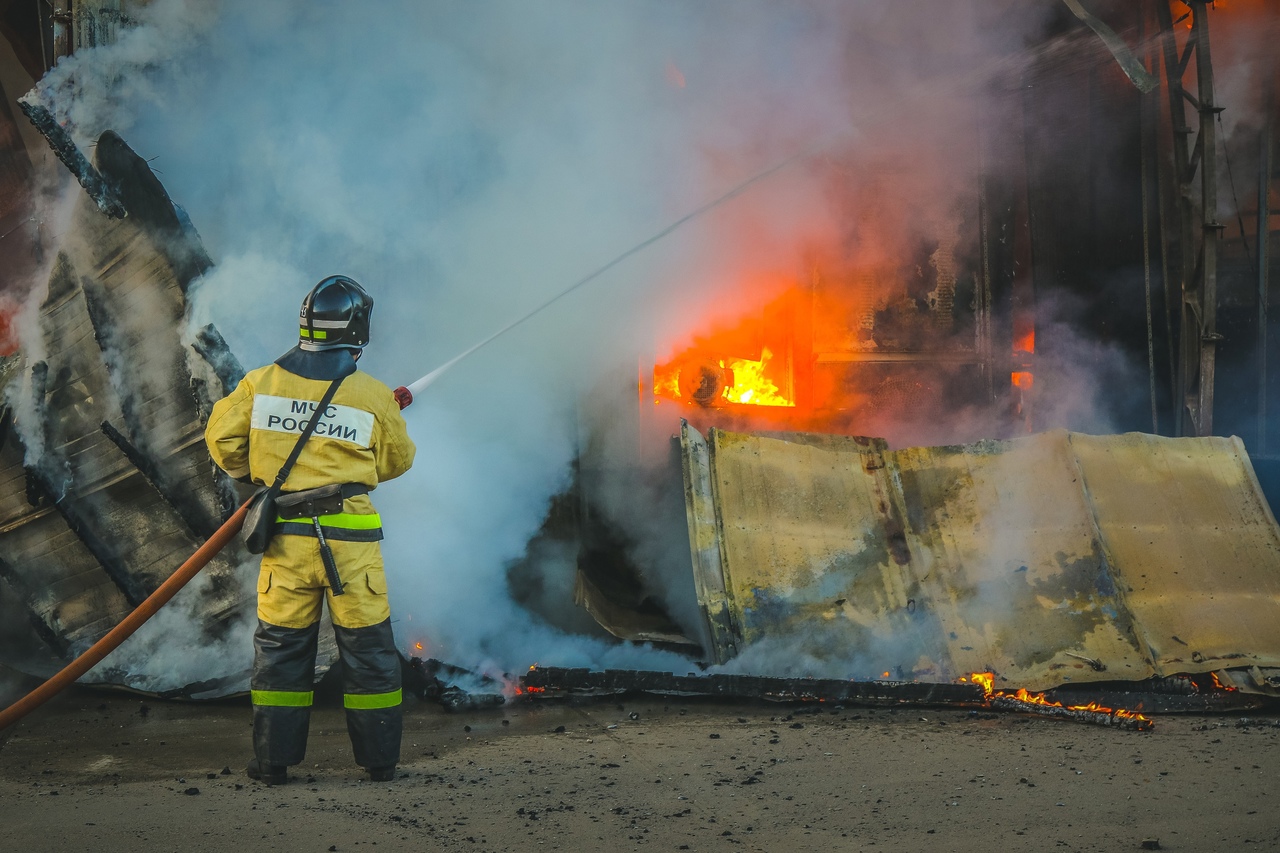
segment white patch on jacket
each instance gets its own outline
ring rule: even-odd
[[[251,428],[297,434],[302,434],[318,402],[269,395],[255,394],[251,420]],[[335,404],[330,404],[322,415],[312,436],[333,439],[352,443],[363,448],[371,447],[375,416],[371,413],[357,408]]]

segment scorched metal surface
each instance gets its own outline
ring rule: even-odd
[[[1280,664],[1280,532],[1259,487],[1239,438],[1168,438],[1139,434],[1093,436],[1057,431],[1006,441],[892,451],[871,440],[797,440],[710,430],[706,439],[685,423],[680,432],[695,582],[720,662],[766,642],[848,664],[850,676],[940,681],[982,671],[995,671],[998,681],[1038,691],[1069,682],[1139,680],[1158,675]]]

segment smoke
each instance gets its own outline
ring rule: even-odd
[[[248,640],[257,624],[255,608],[244,608],[226,624],[223,636],[197,645],[175,639],[191,636],[194,627],[208,621],[207,603],[215,597],[226,597],[226,590],[217,588],[220,582],[205,573],[197,576],[177,593],[171,601],[84,676],[80,679],[89,683],[121,684],[140,691],[162,693],[206,686],[215,696],[229,692],[219,681],[240,685],[247,683],[252,661]],[[238,579],[249,597],[256,586],[256,574],[246,566]]]
[[[256,365],[278,356],[296,336],[296,304],[318,278],[340,270],[363,282],[375,296],[374,341],[361,366],[394,386],[414,379],[697,205],[847,121],[837,103],[828,101],[839,43],[822,37],[824,10],[684,4],[657,9],[641,4],[468,5],[389,3],[376,11],[338,2],[273,4],[156,2],[139,11],[143,21],[115,44],[64,60],[41,84],[41,94],[84,144],[109,126],[150,161],[172,195],[189,213],[217,264],[193,293],[192,318],[216,323],[244,364]],[[657,309],[710,289],[678,271],[713,267],[733,246],[704,246],[690,235],[627,266],[562,307],[512,332],[439,380],[407,414],[420,455],[414,472],[377,492],[389,536],[384,544],[401,642],[423,639],[431,653],[468,665],[523,666],[545,653],[560,663],[674,664],[657,652],[591,645],[538,624],[509,599],[504,565],[521,554],[543,519],[549,497],[568,485],[578,436],[577,399],[603,375],[652,345]],[[786,221],[813,193],[784,186],[768,195],[762,228]]]
[[[979,3],[570,2],[445,4],[389,0],[376,8],[331,0],[278,2],[154,0],[117,43],[65,59],[41,84],[41,95],[84,143],[111,127],[152,163],[171,196],[188,211],[216,264],[192,292],[191,323],[214,322],[247,368],[273,360],[296,340],[296,304],[314,281],[340,271],[361,281],[375,297],[373,340],[360,366],[392,386],[409,383],[703,203],[800,152],[810,152],[459,364],[429,388],[406,414],[419,454],[414,470],[375,493],[389,535],[384,544],[399,642],[462,665],[511,670],[532,664],[680,667],[685,661],[654,649],[606,644],[560,633],[514,603],[505,568],[524,554],[553,497],[572,483],[572,463],[604,410],[623,423],[638,358],[671,351],[711,320],[739,316],[820,260],[843,282],[870,281],[869,311],[888,298],[891,268],[925,239],[960,229],[980,163],[970,141],[982,119],[980,95],[992,77],[1017,70],[1021,46],[1043,25],[1040,9],[993,15]],[[686,545],[647,515],[638,495],[614,488],[606,511],[644,545],[633,555],[654,582],[688,575]],[[989,424],[963,411],[926,439],[982,434]],[[1109,356],[1064,331],[1061,362]],[[1092,402],[1087,369],[1060,417],[1066,423]],[[666,603],[691,632],[699,631],[687,588]],[[665,421],[646,425],[641,445],[675,430]],[[742,282],[763,282],[744,306]]]
[[[1216,104],[1225,108],[1220,117],[1225,135],[1224,143],[1230,152],[1234,147],[1253,147],[1257,141],[1253,139],[1272,106],[1267,100],[1275,97],[1276,88],[1280,83],[1280,59],[1277,55],[1276,38],[1280,33],[1273,5],[1263,0],[1233,0],[1214,9],[1208,19],[1212,52]]]

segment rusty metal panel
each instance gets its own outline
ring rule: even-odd
[[[1204,516],[1230,533],[1241,582],[1256,575],[1280,576],[1280,537],[1240,448],[1202,439],[1167,440],[1190,461],[1173,474],[1185,490],[1163,488],[1165,531],[1146,530],[1162,547],[1137,549],[1118,531],[1135,523],[1119,508],[1128,493],[1120,467],[1099,456],[1107,448],[1132,448],[1123,465],[1155,464],[1158,457],[1142,436],[1086,437],[1059,431],[1003,442],[892,451],[859,440],[804,442],[711,430],[702,451],[696,431],[684,428],[687,508],[696,582],[723,614],[708,613],[719,660],[763,642],[826,661],[848,676],[945,680],[988,669],[1006,682],[1039,690],[1072,681],[1137,680],[1173,672],[1209,671],[1222,665],[1217,657],[1163,657],[1149,630],[1179,620],[1201,626],[1182,630],[1206,649],[1249,648],[1248,663],[1265,665],[1280,658],[1280,635],[1235,634],[1239,596],[1228,608],[1169,610],[1173,602],[1216,595],[1216,561],[1184,545],[1195,533],[1177,521],[1217,494],[1222,513]],[[1175,569],[1194,580],[1194,589],[1134,602],[1131,577],[1163,590],[1162,579]],[[1255,599],[1259,620],[1280,626],[1280,598],[1268,592]],[[1197,570],[1181,569],[1165,553],[1180,550]]]
[[[1020,686],[1038,689],[1072,680],[1146,679],[1153,674],[1151,663],[1133,636],[1132,617],[1118,599],[1110,565],[1105,561],[1065,431],[1057,431],[1006,442],[988,442],[962,447],[907,449],[888,455],[904,502],[912,561],[928,570],[923,579],[926,608],[935,613],[950,656],[950,676],[990,670]]]
[[[1242,441],[1236,437],[1174,439],[1136,434],[1103,437],[1070,435],[1107,554],[1121,583],[1121,594],[1136,617],[1159,674],[1248,666],[1276,666],[1280,661],[1280,530],[1263,495]]]

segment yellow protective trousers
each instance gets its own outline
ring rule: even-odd
[[[255,634],[255,655],[251,686],[254,715],[254,750],[263,765],[289,766],[300,763],[305,755],[321,607],[326,596],[342,661],[344,705],[356,762],[366,768],[388,768],[398,764],[402,725],[400,662],[391,628],[385,579],[379,543],[329,540],[345,593],[335,597],[329,589],[316,537],[277,533],[264,553],[258,586],[259,627]]]
[[[327,595],[332,621],[335,626],[358,628],[376,624],[390,617],[384,568],[379,543],[343,541],[332,537],[326,524],[325,534],[332,551],[344,589],[344,595],[334,596],[330,593],[317,539],[312,536],[281,534],[274,535],[263,556],[258,581],[258,617],[267,623],[284,627],[303,628],[318,623],[321,617],[321,603]]]

